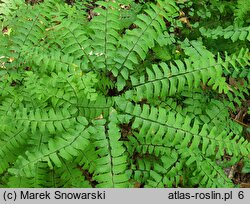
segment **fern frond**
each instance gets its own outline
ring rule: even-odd
[[[40,109],[34,110],[28,110],[28,109],[24,107],[22,111],[16,111],[15,115],[15,119],[17,122],[17,127],[21,127],[22,126],[24,130],[31,130],[32,134],[38,130],[42,133],[46,132],[47,131],[50,133],[54,133],[57,131],[61,132],[62,131],[69,128],[73,125],[76,124],[76,118],[65,109],[61,111],[50,109],[47,111],[41,111]],[[78,118],[81,120],[81,117]]]
[[[220,74],[222,69],[221,65],[211,61],[209,66],[207,60],[202,62],[193,63],[186,59],[184,62],[180,61],[175,61],[175,65],[171,63],[169,67],[166,63],[160,63],[160,65],[153,65],[151,70],[150,68],[146,69],[147,74],[140,77],[140,80],[132,75],[130,78],[132,83],[132,87],[136,90],[134,91],[130,90],[126,92],[127,97],[131,98],[135,97],[138,101],[144,98],[149,98],[147,99],[155,98],[159,98],[164,101],[167,96],[171,96],[179,92],[183,91],[187,84],[190,89],[199,87],[201,82],[205,85],[209,80],[209,84],[213,84],[219,79],[223,81],[223,76],[222,78]],[[222,85],[221,89],[226,88]]]
[[[184,62],[179,60],[174,62],[169,65],[165,63],[160,63],[158,67],[158,65],[153,65],[151,69],[150,68],[146,69],[147,74],[139,78],[139,79],[131,75],[130,80],[131,78],[132,86],[135,90],[135,94],[132,90],[127,91],[126,97],[130,98],[134,98],[139,101],[144,98],[160,98],[161,100],[165,100],[167,96],[171,96],[179,92],[183,91],[187,84],[189,90],[199,87],[201,83],[211,85],[213,89],[219,88],[219,92],[225,91],[226,92],[228,91],[228,87],[222,74],[223,68],[228,69],[228,65],[232,65],[235,69],[238,66],[245,66],[244,62],[246,63],[249,59],[248,52],[242,50],[238,55],[227,56],[224,62],[219,56],[217,62],[211,58],[209,62],[207,58],[200,58],[199,61],[193,62],[191,60],[185,59]],[[236,67],[236,63],[238,64]]]
[[[193,58],[193,61],[197,60],[198,56],[202,58],[202,57],[206,57],[209,58],[214,57],[214,54],[213,54],[208,50],[206,48],[203,44],[202,41],[194,40],[190,41],[187,39],[184,40],[184,41],[179,44],[181,44],[181,48],[184,50],[185,54],[191,58]]]
[[[228,98],[230,102],[230,108],[234,111],[236,111],[235,105],[240,107],[244,101],[247,101],[247,96],[249,96],[250,94],[250,86],[248,82],[244,80],[240,82],[236,82],[235,86],[233,86],[231,87],[231,91],[227,93]]]
[[[163,156],[160,158],[160,162],[156,164],[150,172],[150,176],[146,183],[145,187],[163,188],[164,187],[174,187],[180,185],[181,185],[181,180],[183,169],[183,164],[177,160],[179,156],[178,153],[174,150],[172,150],[171,156]]]
[[[13,175],[9,176],[7,185],[10,187],[21,188],[25,187],[28,188],[41,188],[46,187],[46,185],[48,178],[48,172],[49,170],[47,164],[42,162],[38,162],[35,166],[34,171],[34,176],[32,177],[19,176]]]
[[[80,150],[80,154],[79,155],[76,159],[75,161],[82,169],[82,171],[86,171],[92,175],[96,168],[95,162],[98,158],[98,155],[96,151],[95,150],[95,146],[91,143],[95,141],[90,139],[90,143],[84,150]]]
[[[225,65],[224,63],[225,73],[226,71],[228,72],[235,76],[235,75],[241,78],[244,77],[248,78],[249,81],[250,79],[249,69],[248,67],[250,64],[249,49],[246,49],[242,48],[239,52],[235,53],[234,53],[230,55],[226,52],[225,53]],[[222,61],[221,57],[219,55],[217,60]]]
[[[212,161],[208,158],[203,158],[199,151],[192,150],[188,149],[183,149],[178,153],[172,149],[171,157],[167,156],[162,156],[160,164],[156,164],[153,169],[150,173],[150,178],[147,180],[146,187],[162,188],[164,187],[187,186],[192,186],[197,185],[200,187],[219,187],[223,186],[232,187],[233,185],[230,179],[228,179],[224,172],[216,163]]]
[[[62,158],[62,167],[58,168],[55,168],[55,174],[57,174],[60,179],[59,180],[57,184],[58,185],[61,187],[68,188],[90,188],[91,186],[89,182],[89,181],[86,180],[82,173],[80,168],[75,165],[74,163],[65,161]]]
[[[31,5],[20,0],[0,0],[0,23],[2,28],[0,38],[0,187],[52,187],[56,188],[65,187],[71,188],[112,187],[234,187],[234,180],[228,178],[225,169],[249,157],[250,151],[250,144],[246,137],[249,131],[247,113],[250,86],[249,49],[250,31],[248,27],[248,0],[226,1],[170,1],[159,0],[151,1],[143,0],[87,1],[77,0],[69,5],[61,0],[47,0]],[[219,26],[223,20],[224,27]]]
[[[83,30],[82,27],[83,25],[73,22],[71,20],[68,20],[64,21],[59,25],[55,28],[55,31],[61,35],[55,35],[54,37],[58,43],[61,48],[62,46],[62,52],[67,55],[74,56],[75,61],[76,60],[81,60],[83,65],[84,65],[83,69],[88,70],[94,70],[95,68],[94,63],[93,65],[94,58],[95,56],[90,54],[93,53],[93,52],[91,48],[91,39],[89,38],[88,27],[87,28]]]
[[[4,172],[8,167],[9,169],[10,164],[13,163],[18,155],[23,153],[22,150],[27,144],[26,142],[29,137],[27,133],[23,133],[25,132],[21,129],[17,129],[13,127],[10,129],[0,130],[0,143],[1,147],[0,152],[0,161],[1,159],[0,166],[0,174]]]
[[[88,118],[89,119],[93,119],[101,116],[105,118],[109,115],[109,111],[113,104],[113,99],[111,98],[104,97],[101,95],[99,95],[95,101],[86,100],[82,100],[80,105],[79,106],[80,111],[83,113],[84,117]]]
[[[41,66],[45,67],[44,68],[43,70],[35,69],[33,70],[39,73],[40,72],[46,73],[57,72],[55,73],[63,72],[63,73],[67,72],[71,73],[75,73],[79,70],[84,70],[83,63],[80,61],[75,60],[74,57],[63,53],[59,51],[49,50],[48,51],[43,49],[44,50],[33,50],[35,51],[29,53],[25,58],[31,58],[30,62],[32,62],[31,67],[33,64],[35,68]]]
[[[157,162],[158,161],[156,161],[148,156],[144,158],[136,158],[138,159],[134,162],[136,163],[132,165],[132,175],[131,175],[134,181],[135,184],[136,182],[142,184],[142,185],[146,183],[150,176],[150,171]]]
[[[61,158],[66,160],[70,160],[76,156],[80,155],[80,150],[84,150],[88,146],[89,142],[89,136],[90,134],[88,129],[84,128],[84,123],[75,128],[75,130],[68,130],[68,132],[57,138],[49,140],[48,144],[42,146],[40,151],[26,152],[24,156],[20,156],[16,162],[14,167],[10,169],[10,172],[16,175],[30,177],[34,176],[34,171],[38,162],[47,162],[51,169],[54,165],[57,167],[62,167],[62,162]]]
[[[230,39],[234,42],[238,40],[245,41],[245,40],[250,41],[250,28],[248,27],[236,27],[231,25],[226,28],[222,28],[221,25],[214,29],[210,29],[200,28],[200,31],[202,35],[209,38],[216,39],[219,37],[223,37],[225,39]]]
[[[20,0],[1,0],[0,9],[0,19],[8,17],[13,15],[14,11],[16,11],[20,6],[24,5],[24,1]]]
[[[244,17],[246,17],[246,16],[250,10],[249,8],[250,2],[249,0],[237,0],[237,3],[235,11],[235,16],[234,23],[240,26],[242,26],[244,23]]]
[[[164,18],[169,20],[169,16],[177,16],[177,8],[175,5],[174,1],[162,2],[160,0],[158,6],[152,4],[150,9],[146,10],[146,14],[139,14],[135,22],[136,28],[132,30],[128,30],[119,43],[121,46],[121,48],[117,50],[117,57],[115,58],[116,64],[111,70],[116,77],[119,73],[117,86],[118,86],[118,90],[122,90],[125,85],[124,79],[127,80],[129,75],[129,70],[134,70],[135,66],[139,64],[139,60],[144,60],[150,48],[152,48],[157,41],[160,45],[165,44],[170,44],[173,42],[168,38],[169,34],[166,38],[162,33],[167,30],[166,29]]]
[[[193,124],[191,124],[191,120],[188,116],[183,118],[178,112],[177,114],[169,112],[167,113],[166,109],[160,108],[150,107],[144,104],[141,108],[139,105],[132,105],[132,103],[125,101],[121,99],[117,99],[116,103],[121,110],[125,111],[126,114],[133,117],[132,129],[134,130],[134,135],[140,144],[148,144],[154,146],[163,145],[166,147],[174,147],[183,148],[187,147],[192,150],[192,149],[201,151],[203,155],[209,156],[213,155],[219,158],[226,152],[230,155],[248,155],[250,150],[250,145],[245,139],[231,133],[227,134],[226,130],[219,133],[218,134],[216,126],[211,128],[207,124],[200,126],[198,121],[194,120]]]
[[[117,123],[118,122],[116,118],[115,113],[112,113],[109,118],[110,122],[108,125],[108,130],[105,130],[105,127],[103,125],[105,121],[99,120],[101,121],[93,121],[96,125],[100,124],[96,133],[95,134],[95,139],[94,146],[98,149],[97,153],[100,157],[95,161],[96,169],[93,175],[93,179],[99,183],[95,187],[128,187],[129,183],[128,184],[129,176],[127,173],[127,166],[128,166],[127,162],[128,156],[126,155],[124,146],[122,141],[119,141],[121,135],[118,128]]]
[[[198,151],[187,149],[182,149],[181,151],[180,149],[182,159],[186,160],[186,161],[185,165],[190,168],[190,173],[192,176],[188,178],[185,179],[187,179],[187,183],[192,186],[195,185],[199,185],[199,187],[204,187],[217,188],[223,186],[232,187],[233,185],[232,181],[228,178],[222,168],[217,164],[216,165],[216,161],[212,161],[211,159],[206,157],[206,158]]]
[[[94,64],[95,69],[103,69],[108,70],[110,66],[114,63],[113,61],[113,57],[115,54],[117,44],[120,38],[118,32],[121,28],[120,21],[120,15],[119,10],[120,8],[118,4],[113,2],[108,2],[100,1],[96,3],[103,8],[97,7],[93,12],[99,14],[93,18],[90,23],[90,27],[93,31],[94,34],[91,36],[92,40],[92,46],[91,55],[95,57],[93,64]]]

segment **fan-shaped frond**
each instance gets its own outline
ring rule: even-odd
[[[225,169],[247,159],[250,152],[248,114],[250,82],[249,59],[249,35],[247,5],[249,0],[226,1],[210,0],[199,1],[147,0],[84,1],[80,0],[71,1],[69,5],[61,0],[45,0],[35,4],[21,0],[0,0],[0,134],[0,187],[69,187],[86,188],[94,187],[235,187]]]

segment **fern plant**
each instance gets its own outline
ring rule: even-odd
[[[206,3],[181,1],[158,1],[154,3],[136,3],[132,1],[96,1],[94,8],[83,5],[80,0],[74,5],[69,5],[59,0],[46,0],[40,4],[30,5],[18,0],[6,1],[2,0],[0,4],[2,31],[0,38],[0,82],[1,86],[0,103],[0,187],[133,187],[137,186],[144,187],[233,187],[234,183],[223,170],[248,157],[250,152],[250,144],[244,136],[243,127],[231,117],[249,96],[249,83],[250,79],[249,64],[249,31],[245,18],[246,12],[239,9],[243,1],[238,1],[238,9],[231,9],[227,1],[223,1],[220,12],[216,11],[218,0],[211,1],[209,8]],[[227,20],[228,28],[205,26],[205,22],[214,18],[224,18],[230,11],[236,18]],[[216,13],[216,15],[201,16],[203,11]],[[230,83],[229,79],[240,79],[237,84]],[[221,48],[214,46],[223,41]],[[240,49],[231,49],[232,44]]]

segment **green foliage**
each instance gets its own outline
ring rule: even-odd
[[[250,164],[249,160],[246,159],[245,162],[244,166],[242,170],[243,173],[250,173]]]
[[[249,66],[249,24],[246,4],[248,0],[233,3],[228,1],[157,1],[153,2],[125,0],[113,1],[76,1],[69,5],[60,0],[46,0],[40,4],[30,5],[18,0],[4,1],[0,2],[0,19],[2,30],[0,37],[0,187],[134,187],[138,186],[145,187],[233,187],[234,184],[223,169],[245,160],[244,172],[249,173],[249,163],[250,143],[245,137],[245,128],[232,117],[249,102],[250,75]],[[225,26],[220,27],[222,20]]]
[[[247,40],[250,41],[250,28],[248,27],[244,27],[236,28],[238,27],[228,26],[228,27],[224,29],[220,26],[213,30],[208,30],[202,29],[200,30],[203,35],[207,37],[212,37],[210,38],[217,39],[218,37],[222,37],[226,39],[230,39],[234,42],[238,40],[243,40],[243,41]]]

